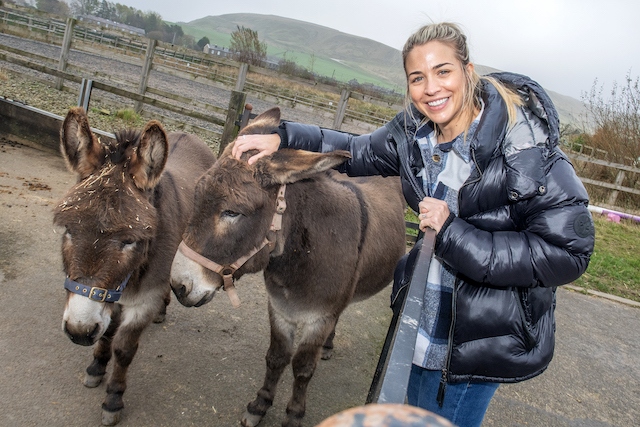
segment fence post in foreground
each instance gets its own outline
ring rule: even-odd
[[[73,36],[73,31],[76,21],[74,18],[67,18],[66,24],[65,31],[61,48],[61,53],[58,66],[58,71],[65,71],[67,66],[67,62]],[[62,90],[64,81],[63,77],[56,77],[56,83],[55,88],[58,90]]]
[[[393,316],[381,353],[367,398],[365,403],[391,403],[404,404],[412,363],[413,355],[422,305],[423,297],[435,242],[435,231],[429,228],[425,233],[415,261],[413,272],[404,301],[398,315]]]
[[[218,155],[222,154],[227,145],[234,140],[238,133],[240,127],[241,119],[244,109],[246,98],[246,93],[233,90],[231,93],[230,101],[224,128],[222,133]]]
[[[341,93],[341,97],[339,102],[337,106],[336,114],[333,125],[333,129],[340,130],[341,126],[343,122],[346,111],[347,105],[350,95],[350,91],[344,88]]]
[[[153,39],[149,39],[146,52],[145,58],[145,62],[143,66],[141,78],[138,90],[138,94],[144,96],[146,91],[153,60],[156,44],[157,46],[157,40]],[[136,101],[134,107],[135,112],[138,113],[142,110],[143,104],[141,101]]]

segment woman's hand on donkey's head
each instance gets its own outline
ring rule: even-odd
[[[260,158],[272,154],[277,151],[281,142],[279,134],[255,134],[251,135],[242,135],[237,138],[232,149],[232,156],[239,160],[243,153],[252,150],[256,150],[259,152],[248,159],[248,164],[253,164]]]

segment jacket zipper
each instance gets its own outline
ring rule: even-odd
[[[444,369],[443,368],[437,395],[436,399],[439,407],[443,406],[446,389],[446,385],[448,381],[449,371],[453,346],[453,341],[454,329],[456,317],[456,313],[455,309],[456,305],[458,282],[456,278],[452,295],[452,318],[449,332],[447,356]],[[471,149],[471,153],[474,164],[480,175],[476,180],[465,182],[462,187],[464,187],[481,180],[483,174],[478,165],[475,156],[475,150]],[[461,207],[460,200],[460,190],[458,193],[458,206]]]
[[[447,356],[444,369],[443,368],[439,386],[437,396],[437,402],[440,407],[444,406],[443,405],[448,379],[450,365],[453,345],[453,340],[454,328],[456,317],[456,313],[455,309],[457,296],[458,280],[456,280],[454,284],[454,289],[452,295],[452,318],[449,332],[448,341],[448,345]]]

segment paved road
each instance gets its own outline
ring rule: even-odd
[[[64,292],[59,249],[59,236],[51,223],[51,208],[73,181],[60,158],[25,146],[14,146],[0,140],[0,389],[2,399],[0,426],[97,426],[100,422],[100,404],[104,396],[104,386],[88,390],[79,383],[92,350],[74,345],[60,331]],[[173,300],[165,324],[151,326],[144,334],[138,354],[131,367],[121,426],[234,426],[261,383],[268,337],[264,291],[259,274],[243,278],[237,286],[244,305],[234,311],[222,295],[202,309],[186,309]],[[489,410],[484,426],[640,426],[640,309],[563,289],[558,292],[556,356],[546,373],[525,383],[501,386]],[[386,292],[347,309],[339,327],[334,359],[321,363],[310,385],[306,425],[312,426],[334,413],[364,402],[389,317]],[[261,425],[266,427],[279,426],[290,389],[288,370],[273,407]]]

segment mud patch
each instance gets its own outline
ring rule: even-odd
[[[43,190],[50,191],[51,187],[50,186],[46,184],[41,182],[36,178],[36,179],[29,181],[24,182],[23,185],[24,186],[30,191],[39,191]]]

